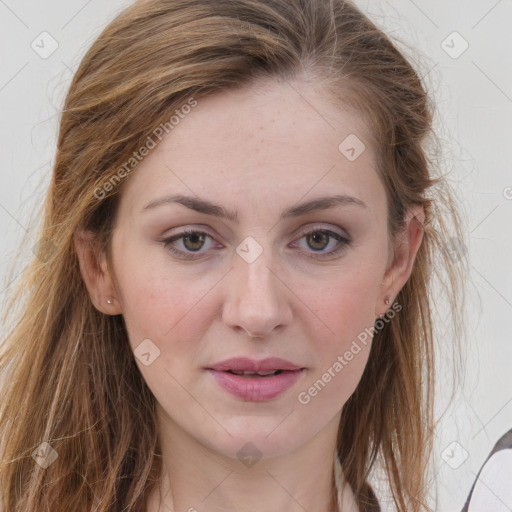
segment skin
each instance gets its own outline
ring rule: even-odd
[[[298,80],[290,83],[268,80],[233,91],[224,91],[198,100],[198,106],[142,161],[123,185],[110,254],[95,257],[88,234],[78,229],[75,239],[83,277],[95,307],[107,315],[123,314],[132,350],[149,338],[161,353],[149,366],[134,358],[156,400],[164,464],[162,487],[151,495],[146,508],[150,512],[172,510],[171,488],[175,511],[304,511],[332,512],[335,508],[331,497],[337,429],[342,407],[358,385],[372,344],[368,343],[306,406],[296,398],[323,375],[365,329],[387,310],[411,273],[413,262],[422,239],[423,212],[418,206],[408,209],[405,230],[393,247],[387,225],[386,191],[376,171],[374,150],[366,143],[366,149],[353,163],[340,153],[338,146],[350,133],[367,142],[367,129],[359,118],[329,103],[324,92]],[[265,402],[244,401],[225,392],[203,368],[236,355],[261,359],[275,355],[307,368],[298,381],[282,395]],[[181,194],[203,198],[239,214],[237,222],[194,211],[180,204],[163,204],[144,210],[146,204],[171,194]],[[366,204],[346,204],[284,220],[278,218],[285,209],[310,200],[344,193]],[[171,253],[163,241],[187,227],[208,233],[205,241],[178,239],[171,245],[196,257],[188,260]],[[248,235],[254,238],[263,249],[259,257],[250,264],[234,251]],[[236,454],[249,441],[263,454],[256,464],[247,468]],[[342,247],[334,237],[323,238],[317,230],[329,230],[352,240]],[[348,486],[343,510],[351,510],[353,497]],[[304,235],[316,231],[317,239]]]

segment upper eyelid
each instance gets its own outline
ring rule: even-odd
[[[294,236],[299,235],[303,235],[313,231],[329,231],[336,232],[336,230],[341,230],[343,233],[336,233],[345,238],[349,239],[350,237],[346,229],[342,228],[339,226],[324,226],[320,225],[320,223],[311,223],[311,225],[294,230]],[[190,232],[197,233],[204,233],[212,238],[216,239],[216,236],[209,231],[209,228],[200,225],[198,226],[184,227],[179,231],[177,231],[162,238],[168,239],[176,236],[185,235]]]
[[[349,238],[348,232],[344,229],[338,226],[339,227],[329,227],[313,225],[313,226],[298,230],[298,234],[304,235],[305,234],[312,232],[319,231],[323,231],[335,233],[346,238]],[[336,230],[342,230],[342,233],[340,233]]]
[[[293,243],[299,240],[304,236],[312,232],[326,232],[333,239],[333,234],[348,242],[352,241],[351,236],[344,229],[342,234],[334,230],[335,229],[322,226],[314,225],[312,226],[299,229],[294,235]],[[174,239],[173,242],[177,241],[191,233],[196,234],[203,234],[211,238],[215,242],[219,243],[215,236],[208,232],[208,230],[201,227],[194,228],[192,227],[188,227],[162,238],[162,242],[167,242],[170,240]],[[337,229],[343,229],[338,227]]]

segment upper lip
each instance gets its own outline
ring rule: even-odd
[[[272,357],[261,360],[257,360],[244,357],[237,357],[222,361],[207,368],[219,371],[226,371],[230,370],[239,371],[257,372],[262,371],[285,370],[299,370],[303,368],[291,362],[277,357]]]

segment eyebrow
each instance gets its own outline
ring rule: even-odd
[[[190,209],[204,214],[226,219],[234,222],[238,222],[238,212],[232,210],[228,210],[207,200],[195,197],[178,194],[176,195],[170,195],[150,201],[143,207],[143,211],[170,204],[180,204]],[[325,210],[340,206],[355,205],[363,208],[367,208],[366,204],[358,198],[343,194],[339,195],[327,196],[311,200],[289,208],[281,213],[280,220],[297,217],[307,214]]]

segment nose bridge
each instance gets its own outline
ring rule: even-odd
[[[266,305],[270,306],[274,302],[276,302],[276,277],[269,264],[270,262],[260,256],[260,261],[257,260],[252,263],[242,263],[241,267],[246,269],[241,269],[241,275],[245,274],[245,291],[248,292],[243,294],[242,298],[246,300],[253,301],[260,306]]]
[[[229,292],[226,300],[223,314],[226,324],[236,329],[245,331],[254,336],[264,336],[269,334],[275,329],[288,323],[292,317],[285,288],[275,274],[271,249],[262,250],[254,260],[254,246],[249,249],[253,251],[252,258],[246,258],[243,253],[236,254],[230,278]],[[242,249],[248,247],[241,244]]]

